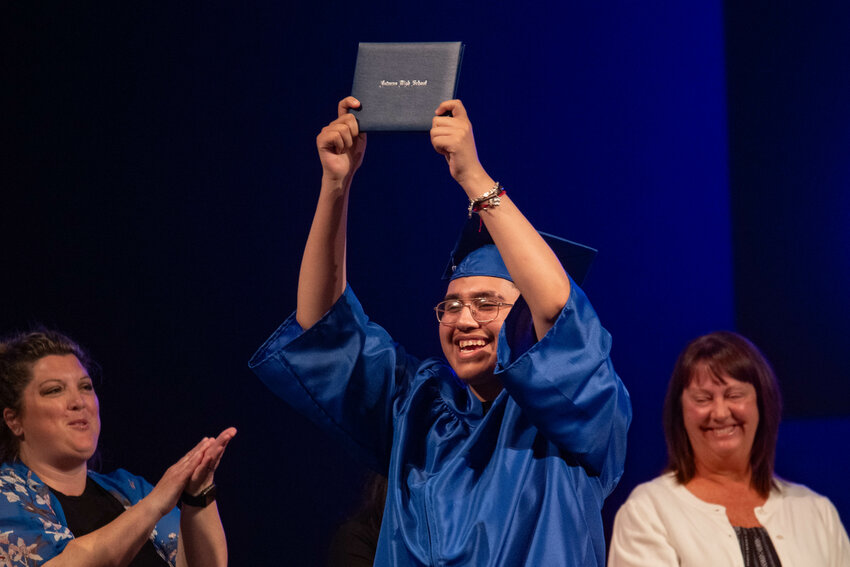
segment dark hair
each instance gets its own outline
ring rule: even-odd
[[[0,414],[8,408],[17,413],[21,412],[22,393],[32,379],[32,367],[40,359],[50,355],[74,355],[89,373],[95,365],[82,348],[70,338],[59,332],[45,329],[40,329],[34,331],[19,333],[6,337],[0,342]],[[19,453],[19,441],[6,424],[0,415],[0,463],[17,460]]]
[[[752,485],[759,494],[767,497],[773,484],[773,471],[778,429],[781,418],[781,395],[776,377],[769,363],[759,349],[743,336],[727,331],[719,331],[699,337],[688,344],[677,359],[668,388],[663,408],[663,427],[668,450],[668,470],[675,472],[678,483],[685,484],[695,476],[695,464],[693,450],[684,426],[682,402],[683,391],[690,384],[698,365],[705,365],[712,374],[721,380],[727,376],[753,385],[756,391],[759,420],[750,457],[752,473]]]

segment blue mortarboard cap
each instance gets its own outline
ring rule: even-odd
[[[513,281],[488,231],[479,218],[471,218],[464,226],[460,236],[453,250],[448,264],[443,275],[443,279],[450,280],[470,276],[486,276],[497,277]],[[581,285],[586,276],[597,253],[595,249],[547,233],[539,232],[558,258],[565,270],[577,284]]]

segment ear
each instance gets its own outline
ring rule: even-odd
[[[19,413],[8,407],[3,409],[3,420],[15,436],[20,436],[23,434]]]

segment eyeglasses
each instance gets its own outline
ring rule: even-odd
[[[451,299],[440,302],[435,308],[436,316],[440,324],[451,326],[455,325],[460,317],[464,307],[468,307],[470,311],[472,318],[479,323],[487,323],[493,321],[498,317],[501,306],[511,307],[513,303],[500,302],[486,297],[472,298],[468,303],[462,301],[458,299]]]

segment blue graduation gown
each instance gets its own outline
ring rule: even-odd
[[[388,478],[388,492],[375,566],[605,566],[605,545],[600,511],[605,497],[613,490],[622,474],[631,409],[627,391],[614,371],[609,355],[611,341],[581,289],[574,284],[569,299],[554,327],[539,341],[519,347],[518,319],[505,321],[499,338],[496,374],[505,387],[486,415],[480,402],[442,359],[419,360],[406,353],[380,326],[370,322],[350,288],[319,322],[305,332],[290,315],[248,363],[261,380],[276,394]]]

